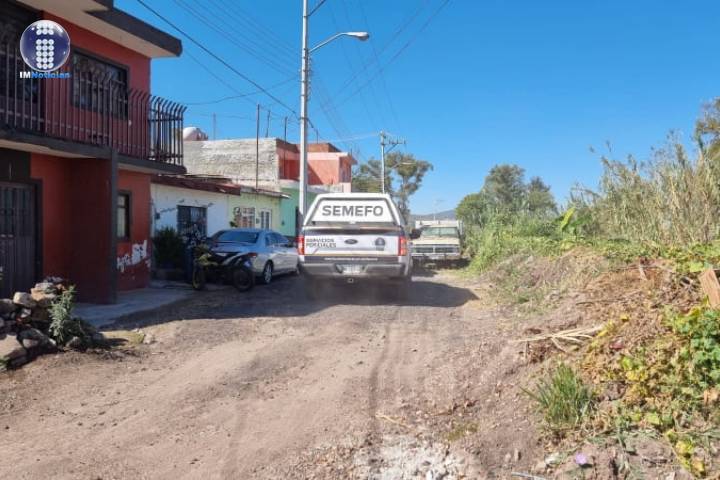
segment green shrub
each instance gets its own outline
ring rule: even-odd
[[[94,329],[90,326],[80,319],[72,316],[72,312],[74,305],[75,289],[72,285],[60,295],[50,306],[49,313],[51,320],[49,328],[49,332],[59,345],[65,345],[74,337],[78,337],[81,341],[83,346],[88,346],[91,342],[91,337]]]
[[[538,410],[542,415],[547,428],[555,434],[560,434],[564,432],[581,426],[594,406],[595,400],[594,393],[569,366],[560,363],[555,370],[545,379],[541,380],[533,391],[527,391],[528,395],[535,401]]]
[[[561,253],[567,246],[562,235],[558,233],[555,222],[551,220],[535,218],[528,216],[518,216],[513,221],[497,218],[482,227],[471,230],[466,237],[466,253],[472,256],[471,268],[478,271],[483,271],[495,265],[511,255],[522,253],[526,253],[542,255],[555,255]]]
[[[158,266],[162,268],[178,268],[182,266],[185,252],[185,245],[182,238],[175,229],[168,227],[164,227],[157,231],[153,239],[153,250],[155,259]]]

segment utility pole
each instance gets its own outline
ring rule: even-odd
[[[259,182],[259,144],[260,122],[260,104],[257,104],[256,115],[256,170],[255,189],[258,190]]]
[[[307,103],[309,50],[308,47],[308,22],[309,18],[308,5],[308,0],[303,0],[302,39],[301,89],[300,133],[300,162],[299,181],[300,185],[299,192],[299,212],[303,222],[305,216],[307,204],[307,132]]]
[[[366,41],[370,36],[368,32],[362,32],[354,31],[337,33],[322,42],[311,48],[308,47],[309,35],[309,18],[314,13],[327,1],[325,0],[318,0],[313,8],[309,9],[309,0],[303,0],[302,31],[301,87],[300,130],[300,136],[299,209],[300,216],[304,219],[307,206],[307,130],[308,116],[307,112],[309,77],[309,70],[310,54],[320,48],[341,37],[351,37],[361,41]]]
[[[213,113],[212,117],[213,133],[213,140],[217,140],[216,139],[217,124],[216,113]]]
[[[266,125],[266,129],[265,136],[266,138],[269,137],[270,126],[271,116],[271,111],[272,110],[268,109]]]
[[[283,139],[286,143],[287,141],[287,126],[288,118],[286,115],[284,118],[284,134]]]
[[[405,140],[397,138],[391,139],[386,132],[382,131],[378,134],[380,135],[381,155],[381,193],[386,193],[385,176],[385,154],[390,152],[396,145],[406,144]],[[386,152],[385,146],[391,147]]]

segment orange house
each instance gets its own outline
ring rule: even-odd
[[[65,277],[77,286],[79,300],[112,304],[118,290],[146,287],[150,278],[150,178],[157,173],[184,173],[182,140],[184,106],[150,95],[151,58],[179,56],[182,50],[181,41],[113,7],[113,0],[25,0],[0,3],[0,267],[2,271],[0,295],[7,296],[18,290],[26,290],[37,280],[48,275]],[[19,37],[27,26],[39,19],[53,20],[65,28],[71,38],[71,55],[59,72],[70,74],[68,78],[22,78],[22,73],[30,70],[19,53]]]

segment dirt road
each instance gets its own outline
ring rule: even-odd
[[[196,301],[125,323],[124,328],[139,326],[157,340],[152,344],[98,354],[69,353],[43,357],[20,370],[0,376],[0,478],[14,479],[341,478],[481,478],[496,475],[510,463],[525,467],[538,449],[535,430],[523,409],[517,406],[518,388],[509,381],[517,367],[516,348],[506,341],[511,327],[496,316],[478,311],[474,294],[453,276],[416,277],[412,295],[399,303],[389,291],[351,286],[326,291],[322,302],[306,299],[297,278],[284,278],[246,294],[209,292]]]

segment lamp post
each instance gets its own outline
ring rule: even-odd
[[[368,32],[344,32],[335,34],[312,48],[308,47],[309,30],[308,28],[309,18],[322,4],[326,0],[320,0],[316,7],[309,11],[308,8],[308,0],[303,0],[302,52],[301,81],[300,137],[300,166],[299,179],[300,183],[299,198],[299,212],[302,219],[304,219],[307,207],[307,125],[308,119],[307,110],[309,78],[309,62],[311,53],[326,45],[336,39],[345,36],[352,37],[362,41],[367,40],[370,36]]]

